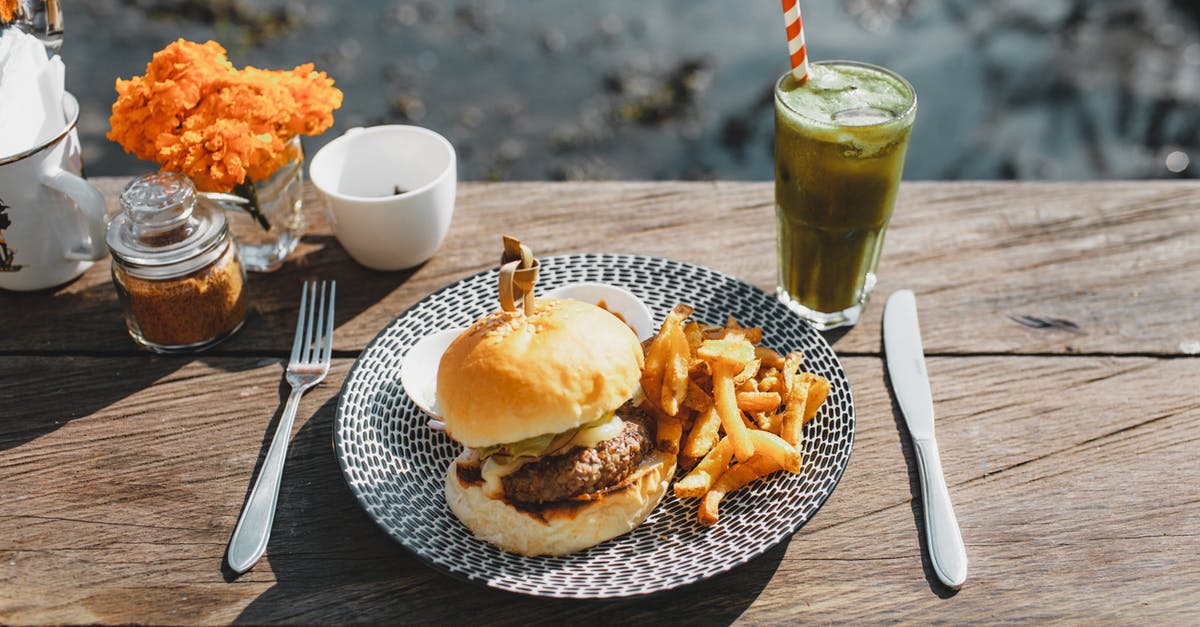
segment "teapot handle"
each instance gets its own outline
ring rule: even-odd
[[[75,247],[63,253],[66,259],[81,261],[93,261],[101,259],[108,254],[105,237],[106,225],[106,203],[99,191],[84,179],[54,165],[46,168],[40,175],[40,182],[47,187],[57,190],[71,198],[88,224],[87,241],[82,241]]]

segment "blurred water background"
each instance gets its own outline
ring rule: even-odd
[[[787,67],[786,43],[778,0],[613,0],[585,3],[544,0],[95,0],[64,3],[67,86],[79,99],[86,171],[90,175],[128,175],[154,169],[105,139],[116,78],[142,74],[153,52],[176,38],[220,41],[234,64],[280,69],[311,61],[334,77],[346,96],[334,129],[304,141],[308,154],[352,126],[413,122],[448,136],[458,150],[462,180],[699,179],[769,180],[772,176],[772,84]],[[849,58],[884,65],[906,76],[918,91],[919,109],[905,173],[907,179],[1020,179],[1075,180],[1198,177],[1200,171],[1200,3],[1196,0],[840,0],[802,3],[810,55],[815,59]]]

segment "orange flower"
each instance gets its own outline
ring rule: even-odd
[[[7,23],[12,22],[17,15],[21,13],[21,10],[17,3],[17,0],[0,0],[0,21]]]
[[[158,162],[164,170],[177,171],[191,177],[201,190],[225,192],[242,183],[262,181],[291,158],[288,141],[296,135],[317,135],[328,129],[333,123],[333,111],[341,106],[343,95],[324,72],[316,72],[311,62],[285,72],[248,67],[238,71],[227,59],[225,49],[213,40],[200,44],[179,39],[153,55],[144,76],[116,80],[117,101],[113,104],[108,138],[140,158]]]

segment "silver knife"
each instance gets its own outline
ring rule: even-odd
[[[914,294],[911,290],[898,290],[888,298],[883,317],[883,340],[891,383],[912,438],[922,487],[922,498],[929,555],[935,573],[944,584],[955,589],[960,588],[966,579],[967,559],[961,534],[952,506],[943,474],[937,445],[934,434],[934,415],[931,391],[925,365]]]

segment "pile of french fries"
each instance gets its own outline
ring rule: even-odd
[[[725,326],[707,326],[688,320],[694,308],[678,304],[667,316],[658,334],[644,345],[646,356],[641,382],[644,394],[642,408],[657,419],[658,449],[679,455],[679,466],[689,472],[674,484],[675,494],[682,498],[701,498],[698,515],[700,524],[709,526],[718,522],[720,502],[729,494],[759,478],[780,470],[800,473],[803,426],[817,414],[831,387],[827,379],[799,370],[804,356],[798,351],[784,356],[762,345],[762,328],[744,328],[730,316]]]

